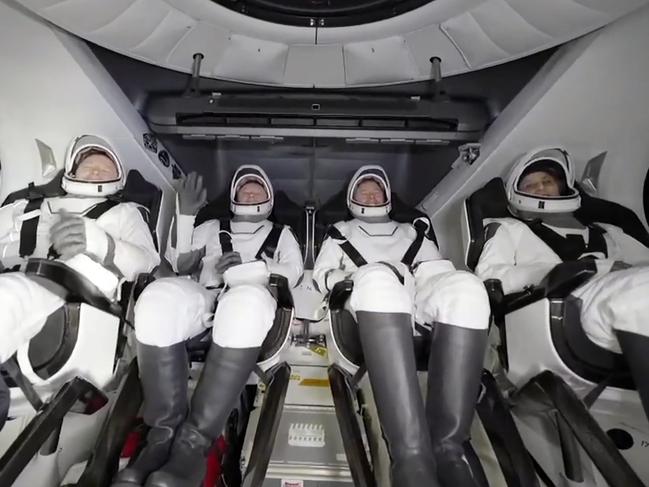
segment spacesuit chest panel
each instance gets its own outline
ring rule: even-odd
[[[7,234],[0,236],[0,257],[5,267],[10,268],[16,265],[22,266],[28,258],[47,258],[50,251],[50,230],[53,224],[59,220],[61,213],[66,212],[70,214],[84,215],[106,199],[104,198],[53,197],[43,200],[39,208],[30,210],[28,201],[20,202],[14,205],[11,216],[13,224]],[[25,253],[25,238],[35,239],[29,246],[29,252]],[[28,233],[24,231],[24,224],[32,227]],[[30,232],[36,232],[29,235]]]
[[[232,250],[240,254],[243,262],[248,262],[256,259],[256,255],[260,247],[272,229],[272,223],[267,220],[260,222],[230,222],[230,230],[219,228],[219,233],[222,231],[229,231],[232,246]],[[216,234],[214,237],[210,239],[206,248],[206,258],[222,256],[221,239]]]
[[[396,263],[400,262],[412,244],[414,235],[409,235],[407,229],[411,226],[394,222],[384,223],[368,223],[356,221],[351,221],[348,225],[344,234],[353,247],[359,252],[368,263],[378,262],[382,261]]]
[[[569,261],[576,260],[585,256],[592,256],[596,258],[607,258],[608,252],[606,241],[604,237],[605,231],[599,227],[590,224],[584,231],[573,229],[564,229],[560,232],[556,229],[544,224],[539,220],[535,220],[530,222],[525,222],[532,232],[557,254],[562,261]]]

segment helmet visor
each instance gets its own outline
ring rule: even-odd
[[[548,198],[561,198],[567,196],[571,196],[567,181],[565,170],[562,165],[552,160],[546,159],[537,161],[529,165],[521,174],[516,184],[515,189],[517,193],[529,196]]]
[[[70,179],[74,181],[94,183],[106,183],[118,181],[121,176],[119,163],[115,160],[114,155],[102,148],[96,147],[85,147],[76,154],[72,166],[72,171],[66,176]]]
[[[234,189],[234,202],[238,205],[259,205],[269,202],[271,198],[271,192],[264,178],[255,174],[247,174],[239,179],[236,183]]]
[[[367,174],[360,177],[355,183],[351,193],[351,201],[359,206],[370,207],[378,207],[386,205],[388,202],[386,182],[380,177],[373,174]]]

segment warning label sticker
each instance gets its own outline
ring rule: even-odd
[[[288,479],[282,479],[281,482],[281,487],[304,487],[304,481],[302,480]]]
[[[327,379],[306,378],[302,380],[301,380],[299,384],[300,386],[321,387],[329,387],[329,380]]]

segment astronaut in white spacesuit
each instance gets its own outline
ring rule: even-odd
[[[90,134],[75,139],[68,148],[65,161],[65,171],[62,183],[63,195],[33,201],[37,204],[32,209],[29,200],[21,199],[0,208],[0,261],[5,271],[0,276],[0,337],[0,362],[4,362],[13,355],[18,348],[39,332],[49,315],[64,304],[56,292],[46,288],[21,271],[29,257],[45,258],[54,255],[90,280],[109,298],[113,298],[122,279],[133,280],[138,273],[151,271],[160,261],[149,229],[136,204],[129,202],[105,204],[107,196],[115,194],[123,188],[125,180],[122,166],[115,152],[105,140]],[[18,272],[6,272],[9,268]],[[31,240],[33,248],[28,248]]]
[[[595,344],[612,351],[624,354],[638,388],[645,412],[649,414],[649,336],[649,248],[614,225],[598,222],[582,224],[573,213],[581,207],[581,197],[575,186],[574,168],[567,153],[560,149],[553,148],[533,151],[525,155],[514,166],[505,185],[512,218],[491,219],[487,227],[487,239],[475,272],[483,279],[495,278],[501,281],[505,293],[520,291],[526,286],[538,284],[549,271],[564,262],[591,259],[598,273],[570,295],[569,304],[579,307],[581,324],[586,334]]]
[[[478,393],[485,350],[490,310],[486,291],[481,281],[468,272],[455,270],[451,262],[442,258],[434,242],[428,238],[422,220],[411,223],[399,223],[390,219],[391,191],[386,173],[380,166],[370,165],[359,168],[348,186],[347,203],[353,219],[336,223],[329,231],[314,266],[314,281],[321,291],[330,291],[338,281],[352,279],[354,286],[347,306],[357,319],[363,352],[384,436],[390,452],[392,485],[403,487],[433,485],[448,487],[476,485],[464,454],[463,443],[468,439]],[[419,391],[412,340],[414,323],[432,325],[432,340],[429,367],[426,407]]]
[[[111,201],[106,199],[124,187],[124,171],[116,152],[105,140],[93,135],[84,135],[73,140],[66,153],[62,190],[58,196],[34,199],[18,199],[0,209],[0,283],[0,363],[6,362],[20,347],[25,346],[43,327],[48,316],[64,304],[58,286],[35,280],[22,271],[29,257],[46,258],[53,255],[89,279],[110,299],[114,299],[121,280],[133,280],[138,273],[151,271],[160,261],[148,227],[135,203]]]
[[[197,486],[205,474],[205,459],[211,446],[224,427],[227,417],[255,366],[262,344],[274,321],[276,302],[267,288],[269,274],[276,273],[286,277],[290,287],[294,287],[303,271],[303,260],[299,246],[290,228],[272,223],[268,219],[273,207],[274,197],[270,180],[260,166],[246,165],[235,171],[230,190],[232,220],[210,220],[194,228],[194,218],[206,198],[201,177],[190,173],[178,193],[178,214],[174,223],[167,255],[176,272],[187,276],[158,279],[145,288],[135,307],[135,329],[139,367],[144,393],[144,421],[150,428],[145,447],[132,464],[118,474],[114,486],[146,485],[151,486]],[[212,343],[189,408],[187,402],[188,362],[185,341],[212,327]]]

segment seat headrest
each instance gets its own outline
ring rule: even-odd
[[[468,200],[469,207],[472,212],[479,213],[481,219],[490,218],[500,218],[512,216],[508,209],[508,203],[503,180],[499,177],[492,179],[480,189],[471,194]]]
[[[491,218],[502,218],[510,216],[504,183],[500,177],[496,177],[491,180],[481,188],[470,195],[465,202],[468,222],[469,236],[469,241],[466,258],[469,269],[474,270],[477,264],[485,242],[484,227],[484,219]]]
[[[137,203],[149,209],[153,215],[154,206],[159,203],[161,195],[161,190],[155,185],[145,179],[138,170],[132,169],[128,173],[124,187],[119,197],[120,201],[128,201]]]

